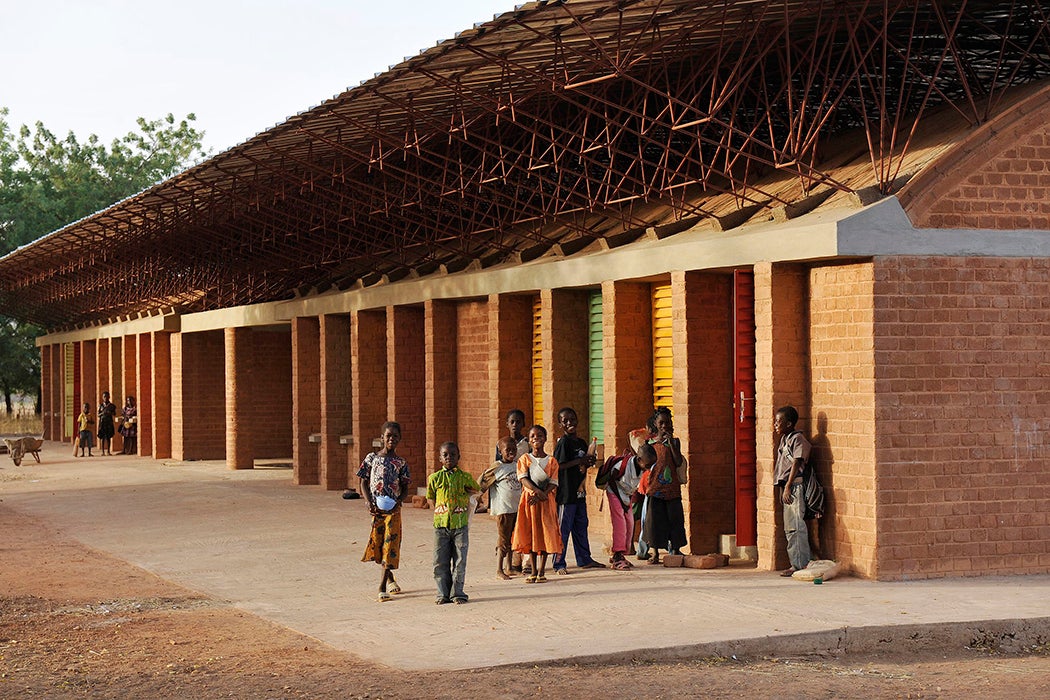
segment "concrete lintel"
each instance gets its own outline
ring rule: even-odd
[[[38,347],[52,344],[115,338],[132,335],[154,332],[178,332],[181,328],[181,317],[175,314],[166,314],[158,316],[149,316],[98,326],[93,326],[70,331],[53,333],[38,337],[35,342]]]
[[[1030,230],[932,229],[915,229],[896,196],[888,197],[838,222],[838,253],[842,256],[885,256],[908,255],[937,256],[1021,257],[1050,257],[1050,231]]]
[[[182,333],[209,331],[228,328],[285,325],[289,323],[290,317],[277,317],[278,302],[240,306],[182,315]]]

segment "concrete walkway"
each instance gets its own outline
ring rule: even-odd
[[[545,585],[526,585],[521,576],[507,583],[494,577],[495,525],[487,515],[475,516],[467,575],[468,606],[434,606],[431,511],[406,509],[400,582],[406,593],[383,605],[376,601],[379,567],[359,562],[371,522],[362,500],[344,501],[339,493],[292,485],[288,464],[263,464],[251,471],[229,472],[223,462],[168,462],[122,456],[74,459],[66,446],[49,442],[41,454],[43,464],[0,462],[0,498],[6,507],[43,519],[77,541],[113,555],[170,580],[367,659],[411,669],[452,669],[570,659],[654,659],[716,654],[785,655],[912,645],[1025,644],[1050,638],[1050,576],[998,577],[883,584],[845,577],[817,586],[742,567],[706,571],[639,566],[633,572],[570,569],[571,576],[553,576]]]

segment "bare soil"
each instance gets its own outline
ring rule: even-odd
[[[919,654],[829,658],[698,659],[686,662],[591,665],[550,665],[455,672],[403,672],[367,663],[300,634],[169,583],[141,569],[67,539],[39,521],[0,507],[0,684],[0,698],[442,698],[591,697],[640,698],[719,697],[882,698],[1011,698],[1050,697],[1050,648],[1033,648],[1024,656],[999,654],[995,649],[929,650]]]

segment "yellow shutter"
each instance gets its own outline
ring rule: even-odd
[[[543,425],[542,366],[541,306],[539,296],[534,300],[533,309],[532,380],[533,412],[533,423]]]
[[[673,377],[673,356],[671,290],[670,285],[653,285],[652,290],[653,367],[653,383],[654,407],[665,406],[671,409],[673,397],[672,389]]]

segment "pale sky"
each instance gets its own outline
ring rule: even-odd
[[[524,0],[184,0],[162,2],[147,0],[0,0],[0,107],[8,107],[11,128],[40,121],[60,136],[71,130],[82,139],[95,132],[106,141],[135,129],[135,117],[158,118],[170,112],[179,117],[195,112],[197,128],[206,131],[205,148],[218,153],[305,110],[461,31],[511,9]]]

